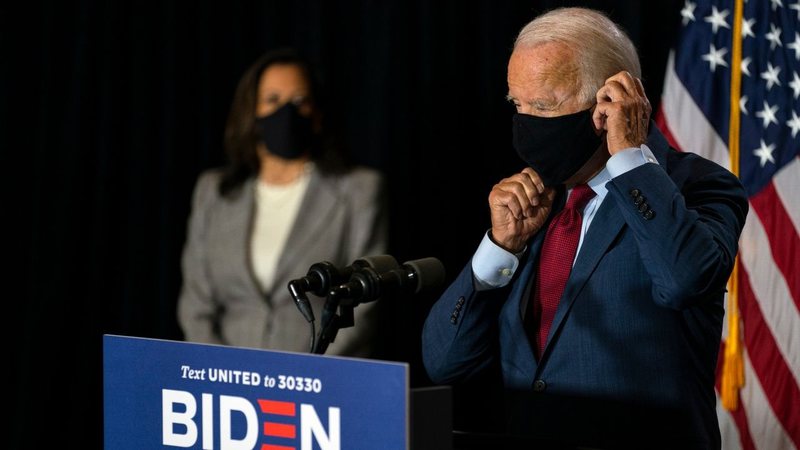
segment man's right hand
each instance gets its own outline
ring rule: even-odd
[[[518,253],[524,249],[528,239],[541,229],[550,213],[555,195],[555,190],[551,188],[546,188],[538,174],[532,169],[528,167],[520,172],[502,180],[495,185],[489,195],[489,202],[492,226],[491,237],[494,242],[509,252]]]

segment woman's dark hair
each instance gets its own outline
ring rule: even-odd
[[[314,106],[314,120],[320,124],[319,131],[311,151],[311,157],[315,162],[318,169],[326,173],[346,171],[345,155],[337,140],[329,132],[324,121],[324,100],[319,81],[310,64],[293,49],[285,48],[267,52],[257,59],[244,73],[239,81],[234,96],[224,132],[224,148],[229,161],[223,173],[219,188],[220,194],[224,196],[233,194],[245,180],[259,173],[260,162],[256,149],[260,138],[255,125],[258,87],[261,76],[266,69],[275,64],[285,64],[297,66],[304,73],[309,84],[310,96]]]

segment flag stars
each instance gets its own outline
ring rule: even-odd
[[[680,12],[682,18],[682,22],[685,27],[690,21],[695,21],[694,11],[696,7],[696,4],[687,0],[683,8]]]
[[[783,7],[782,1],[780,0],[771,0],[771,6],[773,11],[774,11],[779,7]]]
[[[796,111],[792,111],[792,118],[788,121],[786,123],[787,126],[791,128],[792,137],[795,138],[797,134],[800,129],[800,119],[795,112]]]
[[[800,1],[798,1],[798,2],[789,6],[789,10],[790,9],[797,11],[797,20],[800,21]]]
[[[796,60],[800,61],[800,35],[796,31],[795,33],[795,38],[794,42],[787,45],[788,48],[793,50],[795,52],[795,56]]]
[[[770,50],[774,50],[776,46],[782,46],[780,39],[781,29],[777,27],[773,24],[770,24],[771,31],[765,35],[766,39],[770,42]]]
[[[727,9],[720,12],[716,6],[712,6],[712,12],[710,16],[706,16],[704,20],[711,24],[713,33],[716,34],[719,28],[719,27],[730,28],[725,19],[728,16],[729,12]]]
[[[762,138],[760,141],[760,147],[754,150],[753,153],[755,156],[759,157],[761,167],[764,167],[768,161],[775,164],[774,158],[772,153],[775,149],[775,145],[771,143],[768,147]]]
[[[747,57],[743,58],[741,62],[741,72],[748,76],[752,76],[749,70],[749,65],[752,61],[751,57]]]
[[[748,100],[748,96],[746,95],[740,98],[739,104],[739,108],[740,110],[744,115],[748,115],[747,104]]]
[[[752,28],[755,23],[755,19],[753,18],[746,20],[742,17],[742,39],[749,37],[756,37],[752,29]]]
[[[770,123],[778,124],[775,114],[778,109],[777,105],[771,107],[764,99],[764,109],[755,113],[757,117],[762,119],[762,126],[766,129]]]
[[[773,67],[772,62],[767,62],[768,66],[767,70],[761,73],[761,78],[767,82],[767,90],[769,90],[775,85],[782,86],[778,78],[778,75],[781,69],[780,67]]]
[[[797,72],[793,72],[793,80],[789,83],[789,87],[791,87],[795,99],[797,99],[800,94],[800,77],[799,77]]]
[[[709,53],[702,55],[702,59],[709,62],[711,72],[715,72],[716,66],[719,65],[726,67],[728,66],[723,57],[727,52],[727,48],[722,48],[717,50],[713,43],[710,46]]]

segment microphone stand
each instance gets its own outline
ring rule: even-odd
[[[319,335],[315,343],[312,347],[311,353],[318,354],[324,354],[329,344],[335,341],[336,336],[340,328],[346,328],[354,326],[354,305],[350,302],[342,303],[341,290],[333,289],[328,295],[323,310]],[[338,308],[338,314],[335,312]]]

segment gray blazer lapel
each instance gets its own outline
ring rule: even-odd
[[[276,270],[275,280],[281,280],[289,274],[305,275],[310,267],[297,267],[298,261],[307,250],[315,244],[317,237],[324,235],[323,230],[331,215],[340,203],[337,199],[335,186],[317,170],[311,172],[311,178],[293,226],[288,238],[287,244],[279,258]],[[286,286],[274,286],[273,289],[286,289]]]
[[[241,243],[243,247],[233,246],[227,246],[224,250],[229,253],[218,261],[213,261],[214,264],[229,264],[233,261],[240,261],[244,270],[236,271],[242,275],[246,274],[247,279],[243,280],[252,290],[252,296],[262,297],[262,289],[254,273],[252,262],[252,238],[255,209],[255,192],[257,179],[251,177],[244,182],[234,202],[228,203],[230,209],[223,212],[227,223],[226,228],[232,230],[246,230],[245,234],[241,236]]]

